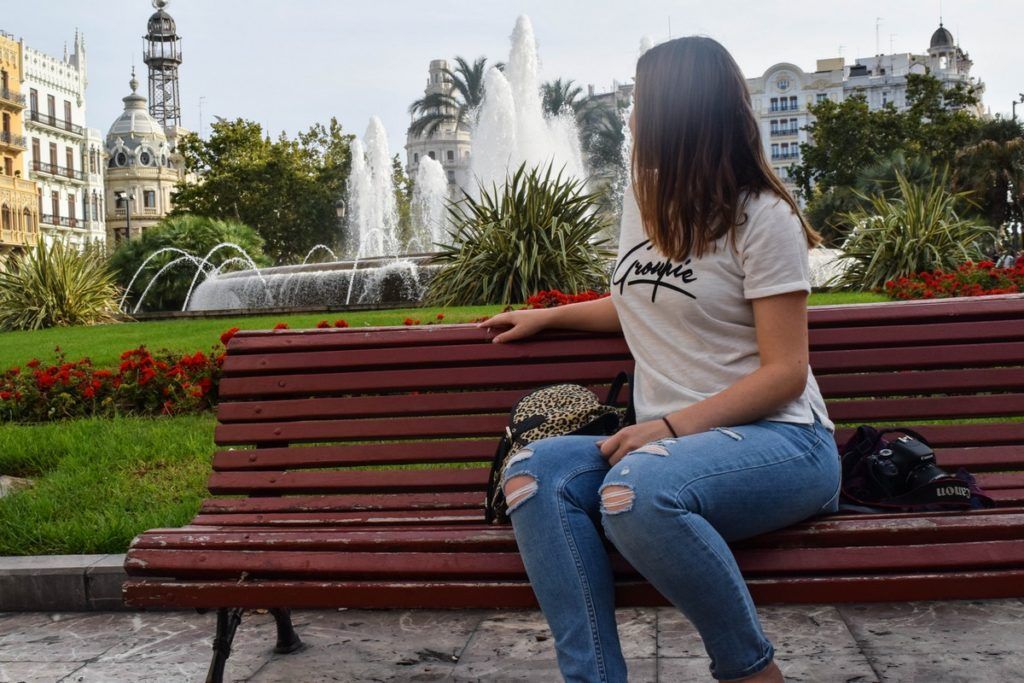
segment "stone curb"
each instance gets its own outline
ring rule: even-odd
[[[130,610],[122,604],[121,585],[127,577],[124,568],[125,554],[97,554],[86,555],[0,556],[0,612],[25,611],[93,611]]]

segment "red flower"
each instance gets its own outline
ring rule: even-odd
[[[444,313],[439,313],[435,316],[437,320],[441,320],[445,318]]]
[[[40,365],[40,361],[36,359],[32,359],[26,364],[28,368],[33,368],[33,369],[39,366]]]
[[[287,323],[282,322],[277,324],[276,324],[274,328],[272,329],[277,330],[288,329],[288,326],[289,327]]]
[[[335,321],[334,326],[336,328],[345,328],[349,327],[349,324],[344,319],[340,319]]]
[[[233,327],[221,334],[220,339],[222,345],[226,346],[230,340],[240,329],[236,327]]]
[[[328,328],[331,326],[329,322],[325,320],[322,320],[317,323],[316,327],[319,328]]]
[[[96,390],[91,386],[86,386],[82,391],[82,395],[86,398],[91,399],[95,398],[96,394]]]
[[[11,399],[13,395],[12,392],[8,391],[0,391],[0,400],[7,400]]]
[[[403,324],[408,326],[421,324],[419,323],[421,322],[417,319],[415,320],[407,317],[403,322]]]

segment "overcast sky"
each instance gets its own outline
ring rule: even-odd
[[[563,77],[602,91],[632,78],[640,40],[647,35],[655,42],[697,32],[722,41],[748,76],[758,75],[775,62],[788,61],[813,71],[816,59],[843,55],[850,61],[876,52],[876,18],[881,18],[878,42],[882,52],[924,52],[940,18],[938,0],[785,1],[589,0],[172,0],[168,7],[183,38],[183,64],[180,71],[183,126],[198,131],[201,96],[205,131],[215,116],[257,120],[274,135],[283,130],[290,134],[335,115],[347,131],[362,135],[370,115],[379,114],[388,130],[393,153],[403,151],[410,102],[423,94],[429,60],[460,55],[470,59],[484,54],[490,61],[507,60],[510,35],[518,13],[530,15],[538,39],[543,79]],[[0,28],[51,54],[62,55],[65,42],[71,48],[76,27],[85,33],[88,61],[87,124],[104,132],[121,111],[133,58],[145,93],[146,71],[140,57],[147,18],[154,11],[148,0],[8,0],[0,17]],[[1024,29],[1021,0],[946,0],[942,5],[944,22],[974,61],[973,73],[987,84],[984,103],[993,112],[1010,112],[1011,100],[1024,90],[1019,41]]]

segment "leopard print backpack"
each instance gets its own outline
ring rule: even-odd
[[[512,408],[507,426],[495,453],[490,473],[485,503],[485,522],[489,524],[506,524],[510,522],[507,512],[507,504],[500,482],[511,455],[528,444],[546,437],[571,434],[612,435],[624,426],[635,423],[635,413],[631,396],[626,408],[616,406],[621,387],[628,382],[632,389],[632,376],[625,372],[620,372],[613,382],[604,403],[588,388],[578,384],[564,383],[545,386],[535,390],[520,399]]]

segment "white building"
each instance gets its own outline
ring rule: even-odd
[[[470,188],[471,173],[470,169],[471,135],[467,125],[457,127],[453,124],[444,124],[439,126],[429,136],[414,136],[410,131],[407,135],[407,143],[405,147],[407,154],[406,175],[412,179],[416,176],[420,159],[427,156],[440,162],[446,173],[450,187]],[[450,77],[445,73],[449,68],[448,60],[438,59],[430,62],[428,80],[424,91],[425,95],[438,94],[451,95],[453,88]],[[457,112],[451,111],[453,117]]]
[[[39,192],[40,230],[47,242],[59,236],[80,247],[90,242],[104,243],[106,237],[103,206],[103,149],[99,130],[86,128],[86,89],[88,84],[84,38],[76,31],[73,54],[57,58],[27,46],[21,41],[24,65],[21,88],[29,106],[22,117],[27,150],[25,157],[25,177],[36,182]]]
[[[747,79],[754,108],[760,120],[763,144],[773,169],[792,191],[796,189],[790,178],[790,168],[800,162],[800,144],[811,142],[804,127],[813,121],[807,106],[828,99],[838,103],[855,94],[864,95],[871,110],[876,110],[890,103],[900,111],[906,107],[907,75],[928,73],[940,80],[946,88],[960,82],[975,88],[980,101],[985,85],[970,75],[972,63],[968,55],[956,44],[953,35],[940,23],[939,28],[933,33],[928,50],[922,54],[906,53],[884,54],[858,59],[847,66],[843,57],[818,60],[815,72],[806,72],[796,65],[784,62],[773,65],[759,77]],[[978,113],[982,112],[979,102]]]

